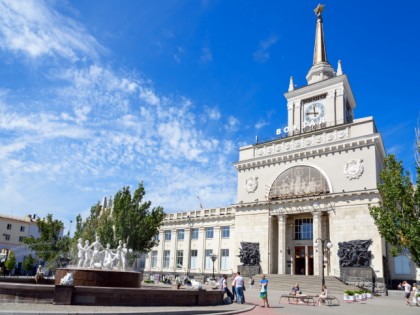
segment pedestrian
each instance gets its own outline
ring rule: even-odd
[[[406,305],[410,305],[410,300],[409,300],[411,293],[411,285],[406,281],[404,281],[398,285],[398,288],[400,288],[404,287],[404,293],[406,304]]]
[[[236,290],[235,281],[237,274],[236,272],[230,279],[231,281],[232,279],[232,284],[231,282],[232,287],[232,291],[233,297],[232,302],[233,300],[234,302],[235,298],[236,295],[236,299],[237,301]]]
[[[251,277],[250,276],[249,283],[249,289],[251,290],[253,287],[254,283],[254,279]]]
[[[244,280],[239,271],[238,271],[234,281],[235,281],[236,296],[236,300],[238,304],[244,304],[245,300],[244,291]]]
[[[412,304],[418,306],[419,306],[418,302],[417,301],[417,293],[418,295],[420,291],[419,290],[416,283],[413,283],[412,288]]]
[[[229,299],[230,303],[233,303],[233,295],[231,291],[229,289],[227,285],[227,280],[226,282],[227,276],[228,275],[223,275],[222,278],[223,279],[222,282],[222,288],[223,290],[227,295]]]
[[[325,300],[328,296],[328,290],[326,286],[327,285],[322,285],[322,291],[320,295],[319,296],[318,301],[318,305],[322,305],[320,304],[325,303]]]
[[[260,288],[260,298],[261,298],[263,303],[261,306],[261,307],[265,307],[265,306],[269,307],[268,297],[267,294],[268,284],[268,280],[266,279],[264,274],[261,275]]]

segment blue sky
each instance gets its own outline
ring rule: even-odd
[[[0,213],[21,216],[32,212],[42,216],[52,213],[68,226],[78,213],[86,214],[92,205],[126,185],[134,187],[142,180],[146,188],[146,198],[169,212],[199,209],[198,195],[204,207],[221,207],[236,202],[236,172],[232,164],[237,160],[239,146],[253,143],[256,135],[262,138],[274,137],[276,128],[285,126],[287,119],[285,93],[292,75],[298,87],[306,84],[305,77],[312,63],[316,18],[313,10],[319,2],[306,0],[288,1],[220,1],[204,0],[184,1],[166,0],[132,1],[88,0],[66,1],[12,1],[0,0]],[[344,73],[348,75],[357,103],[355,118],[373,116],[382,135],[388,153],[395,153],[409,171],[414,171],[414,129],[420,113],[420,65],[419,58],[420,2],[415,0],[392,2],[327,0],[323,16],[328,58],[333,67],[341,60]]]

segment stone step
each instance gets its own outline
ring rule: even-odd
[[[290,292],[292,287],[298,282],[300,287],[303,293],[310,293],[315,294],[321,292],[322,282],[322,277],[320,276],[289,275],[269,274],[265,274],[266,277],[269,281],[269,288],[276,290],[287,292]],[[351,285],[347,285],[336,278],[328,275],[325,279],[325,283],[328,289],[330,294],[335,295],[341,295],[344,291],[349,290],[359,290],[359,288]],[[253,277],[255,281],[254,287],[258,287],[258,284],[261,278],[260,274]],[[245,277],[245,281],[248,287],[249,277]]]

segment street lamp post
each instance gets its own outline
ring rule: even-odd
[[[325,242],[327,242],[326,246],[327,246],[328,249],[331,249],[333,246],[329,239],[325,239],[317,238],[314,243],[314,247],[318,247],[319,246],[319,242],[318,242],[319,240],[321,244],[321,248],[322,266],[322,286],[326,285],[325,284],[324,269],[325,268],[324,263],[324,256],[325,246]]]
[[[212,277],[214,281],[215,280],[214,271],[214,264],[217,259],[217,255],[213,253],[213,254],[210,255],[210,257],[213,263],[213,273]]]

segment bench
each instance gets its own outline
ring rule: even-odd
[[[340,303],[337,297],[330,295],[329,294],[326,298],[322,298],[323,301],[325,301],[325,304],[329,306],[339,306],[340,304]]]
[[[294,295],[289,294],[285,294],[281,295],[279,302],[280,303],[283,298],[287,298],[289,304],[302,304],[315,306],[317,303],[317,297],[312,295],[306,295],[302,294]],[[303,303],[298,303],[301,302]]]

